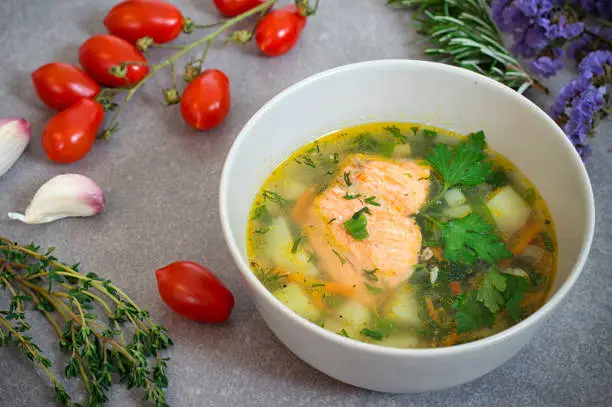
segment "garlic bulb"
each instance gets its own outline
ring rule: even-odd
[[[76,174],[64,174],[52,178],[39,188],[24,214],[14,213],[8,213],[9,218],[32,224],[46,223],[67,217],[86,217],[100,213],[104,206],[104,195],[102,189],[92,180],[84,176]]]
[[[0,119],[0,177],[6,173],[20,157],[27,146],[31,138],[30,125],[25,119],[13,117],[13,118]]]

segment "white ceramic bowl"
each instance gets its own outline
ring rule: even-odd
[[[382,60],[344,66],[326,71],[299,82],[276,96],[258,111],[242,129],[228,155],[223,171],[220,189],[220,213],[223,230],[228,246],[256,306],[269,327],[286,346],[308,364],[334,378],[359,387],[386,392],[419,392],[443,389],[473,380],[493,370],[518,352],[530,339],[568,294],[581,272],[590,248],[594,226],[594,207],[592,189],[582,162],[561,130],[545,113],[523,96],[492,80],[469,71],[437,63],[403,60]],[[249,211],[256,193],[272,170],[297,148],[327,133],[352,125],[377,121],[407,121],[433,125],[463,133],[484,130],[490,147],[507,157],[532,180],[549,206],[556,225],[558,237],[558,269],[551,295],[544,306],[524,321],[496,335],[474,342],[451,347],[431,349],[396,349],[363,343],[329,332],[299,316],[279,302],[258,280],[249,268],[246,253],[246,233]]]

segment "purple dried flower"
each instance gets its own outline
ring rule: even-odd
[[[569,135],[584,143],[588,137],[592,132],[594,118],[597,112],[602,109],[605,105],[604,95],[606,94],[606,89],[604,86],[597,88],[591,85],[577,98],[575,98],[571,106],[571,110],[568,121],[564,127],[564,131]]]
[[[541,56],[537,58],[531,62],[530,66],[534,72],[545,77],[549,77],[554,76],[557,72],[563,68],[563,50],[559,48],[550,49],[552,56],[547,55]]]
[[[578,66],[580,73],[588,78],[595,76],[601,76],[605,75],[604,65],[612,65],[612,51],[606,51],[602,50],[592,52],[585,57]]]
[[[492,0],[492,18],[502,31],[512,32],[515,42],[512,50],[523,57],[531,58],[550,45],[551,41],[559,39],[571,39],[582,34],[584,27],[583,22],[569,23],[567,16],[558,11],[559,7],[555,8],[552,6],[559,6],[559,0],[546,0]]]

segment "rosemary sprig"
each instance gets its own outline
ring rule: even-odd
[[[430,42],[431,47],[425,49],[425,54],[443,62],[455,65],[487,76],[512,88],[521,93],[532,87],[548,92],[546,88],[522,68],[520,64],[504,46],[502,38],[489,14],[490,6],[490,0],[388,0],[388,4],[399,7],[416,9],[414,16],[417,32]]]
[[[145,399],[153,402],[155,407],[167,407],[164,391],[168,384],[166,358],[161,357],[160,352],[173,344],[165,328],[151,321],[148,312],[139,308],[123,291],[94,273],[80,274],[78,265],[68,266],[52,256],[53,248],[43,253],[34,245],[22,246],[0,236],[0,285],[11,297],[8,310],[0,311],[0,345],[13,344],[27,357],[43,369],[54,385],[56,401],[66,406],[78,406],[50,370],[52,363],[26,333],[32,327],[25,321],[28,305],[34,311],[40,311],[50,322],[59,336],[59,349],[71,355],[64,370],[66,378],[81,376],[88,395],[87,407],[100,406],[108,400],[107,393],[116,377],[128,386],[142,388],[145,393]],[[105,323],[98,316],[98,311],[106,314]],[[126,341],[127,333],[132,333],[132,341]]]

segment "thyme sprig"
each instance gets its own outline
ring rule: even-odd
[[[388,0],[388,4],[404,8],[415,8],[414,18],[417,31],[422,36],[426,37],[431,46],[425,49],[425,54],[443,62],[451,64],[485,75],[522,93],[531,87],[548,92],[537,80],[523,69],[520,63],[504,46],[502,38],[489,14],[490,6],[490,0]]]
[[[50,370],[52,363],[27,333],[31,327],[26,318],[26,311],[39,311],[47,318],[58,334],[60,350],[70,355],[64,370],[66,378],[81,377],[88,396],[86,405],[90,407],[99,406],[108,400],[107,393],[116,379],[127,384],[128,388],[135,387],[144,389],[146,400],[152,401],[155,407],[167,407],[164,391],[168,384],[166,359],[159,353],[174,344],[164,327],[152,322],[147,311],[140,308],[120,289],[107,280],[94,273],[81,274],[78,264],[70,266],[60,262],[52,255],[53,247],[43,253],[33,244],[22,246],[0,236],[0,285],[11,297],[8,309],[0,311],[0,345],[14,344],[30,360],[41,367],[54,385],[56,401],[66,406],[80,407],[66,391],[60,381]],[[98,313],[106,314],[105,322],[99,317]],[[133,334],[130,341],[126,339],[129,333]]]

